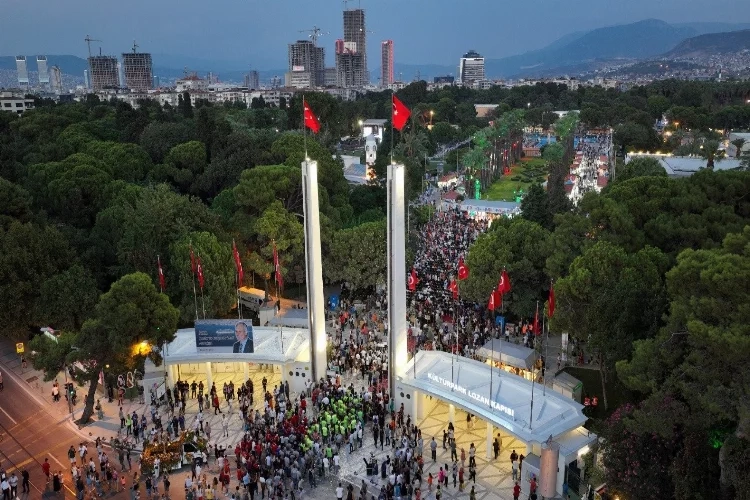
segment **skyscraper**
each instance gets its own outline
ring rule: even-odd
[[[95,91],[101,90],[107,88],[115,88],[119,87],[119,80],[118,61],[116,57],[100,55],[98,56],[92,56],[88,58],[89,66],[89,76],[91,84],[91,88]]]
[[[244,80],[244,86],[250,89],[260,89],[259,80],[259,74],[257,70],[251,70],[245,75]]]
[[[50,78],[47,65],[47,57],[44,55],[40,55],[36,58],[38,70],[38,79],[40,85],[46,85],[50,83]]]
[[[27,60],[26,56],[16,56],[16,61],[18,81],[19,85],[25,86],[29,86],[29,81],[27,65]]]
[[[386,87],[394,82],[394,49],[392,40],[386,40],[381,42],[381,86]]]
[[[151,89],[153,84],[152,61],[151,53],[142,53],[132,52],[122,54],[124,73],[124,86],[133,91],[137,91],[141,92]]]
[[[336,42],[336,64],[339,87],[360,87],[369,84],[369,76],[367,68],[365,14],[363,9],[343,10],[344,30],[343,44]]]
[[[475,81],[484,80],[485,78],[484,66],[485,62],[484,57],[472,49],[460,58],[459,69],[459,83],[465,85],[470,84]]]
[[[310,40],[298,40],[297,42],[289,45],[288,54],[289,70],[286,84],[291,87],[302,88],[313,88],[325,85],[325,59],[324,48],[318,47]]]

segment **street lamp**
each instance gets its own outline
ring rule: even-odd
[[[432,130],[433,126],[433,121],[434,111],[432,110],[429,111],[430,117],[430,121],[428,126],[428,130]]]

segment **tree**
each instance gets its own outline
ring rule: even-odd
[[[178,96],[178,112],[185,118],[193,118],[193,108],[190,94],[186,89],[183,93]]]
[[[235,198],[239,206],[244,208],[251,215],[259,215],[277,199],[285,209],[290,211],[301,212],[303,208],[302,204],[301,169],[283,165],[270,165],[268,166],[260,166],[242,172],[239,184],[234,188]]]
[[[742,155],[742,150],[744,145],[746,141],[746,139],[742,138],[738,138],[733,140],[732,139],[731,144],[736,147],[735,158],[740,158]]]
[[[636,157],[631,160],[617,169],[616,174],[616,181],[621,182],[632,178],[650,176],[667,177],[666,171],[657,159],[649,157]]]
[[[224,317],[236,303],[237,278],[230,243],[220,242],[215,235],[208,232],[190,232],[183,235],[170,246],[169,268],[164,269],[167,280],[167,291],[173,303],[178,305],[181,322],[193,322],[196,318],[196,301],[191,292],[195,287],[197,293],[197,310],[202,313],[204,304],[207,317]],[[190,255],[191,245],[195,256],[201,259],[205,284],[202,293],[198,286],[197,279],[192,273]],[[239,243],[238,248],[243,248]]]
[[[616,361],[629,358],[633,340],[653,337],[659,329],[661,317],[666,307],[663,275],[667,265],[666,257],[658,249],[647,247],[635,253],[630,253],[608,242],[601,241],[588,248],[571,263],[569,275],[556,281],[557,308],[549,326],[556,331],[567,331],[584,341],[588,340],[587,347],[598,361],[604,389],[608,374],[614,369]],[[605,390],[603,397],[606,410],[608,404]]]
[[[334,283],[346,282],[351,290],[359,290],[385,283],[386,273],[386,223],[384,219],[376,222],[370,222],[348,229],[343,229],[335,232],[331,243],[330,252],[326,254],[324,271],[327,281]]]
[[[12,221],[28,222],[33,214],[32,211],[32,198],[30,194],[20,186],[1,177],[0,178],[0,200],[4,200],[0,205],[0,228],[7,227]]]
[[[521,202],[521,209],[523,218],[530,221],[534,222],[547,229],[551,229],[552,223],[552,215],[549,211],[549,206],[547,194],[540,184],[532,184]]]
[[[136,369],[143,370],[143,363],[147,354],[159,364],[161,360],[159,353],[162,345],[174,339],[179,311],[170,304],[166,295],[158,293],[152,279],[144,273],[134,273],[123,277],[114,284],[107,293],[101,295],[91,318],[85,321],[80,331],[62,335],[57,342],[44,336],[37,336],[31,343],[31,348],[39,354],[32,358],[35,368],[45,371],[45,380],[52,380],[66,364],[71,369],[74,379],[80,384],[89,383],[88,392],[84,400],[84,409],[79,423],[87,424],[93,412],[100,371],[108,364],[115,373]]]
[[[198,179],[204,173],[207,163],[207,157],[206,146],[201,141],[190,141],[173,147],[167,155],[163,165],[158,166],[154,171],[151,177],[156,181],[168,181],[178,188],[180,192],[194,194],[199,193]]]
[[[150,155],[154,163],[162,163],[164,159],[171,149],[177,145],[187,142],[195,138],[193,132],[187,122],[153,122],[145,127],[139,139],[139,143]]]
[[[508,220],[496,220],[488,232],[480,236],[470,248],[466,261],[471,270],[469,278],[462,283],[460,292],[463,298],[486,304],[490,293],[497,285],[501,272],[505,268],[510,276],[512,284],[512,291],[504,297],[504,303],[509,313],[519,318],[528,318],[534,314],[537,301],[543,299],[545,290],[549,288],[549,281],[544,270],[546,260],[549,254],[549,232],[538,224],[521,218]]]
[[[0,325],[3,325],[2,334],[10,338],[18,338],[25,335],[31,326],[39,326],[34,323],[34,305],[41,293],[40,286],[47,278],[56,274],[69,265],[74,256],[62,234],[51,226],[13,221],[5,228],[0,228],[0,304]]]
[[[719,150],[720,145],[718,141],[714,140],[706,140],[701,147],[701,154],[707,161],[706,168],[713,171],[715,159],[721,157],[721,153]]]
[[[36,301],[36,312],[35,316],[39,324],[51,326],[56,330],[79,331],[83,323],[92,313],[99,297],[96,281],[90,272],[79,264],[75,264],[62,272],[52,276],[42,282],[40,288],[40,294]]]

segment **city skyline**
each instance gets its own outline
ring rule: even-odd
[[[91,0],[78,0],[72,5],[42,0],[33,4],[11,1],[4,6],[4,18],[11,20],[0,33],[0,45],[9,55],[26,53],[88,55],[83,38],[87,35],[104,40],[95,46],[106,55],[120,55],[136,38],[155,60],[165,56],[196,62],[204,60],[236,69],[247,68],[273,69],[286,67],[287,45],[303,30],[318,26],[329,33],[318,41],[326,49],[326,66],[334,66],[334,40],[342,37],[341,12],[345,5],[338,1],[314,6],[300,0],[263,3],[255,1],[217,0],[210,10],[202,9],[199,15],[174,15],[196,11],[200,4],[194,0],[168,1],[157,4],[136,0],[126,9],[104,8]],[[642,0],[621,4],[579,0],[573,5],[552,1],[533,12],[534,31],[524,21],[530,14],[526,5],[502,5],[486,1],[473,1],[469,6],[445,0],[402,2],[384,0],[377,2],[347,3],[348,9],[365,8],[368,29],[373,31],[367,42],[367,53],[379,54],[380,40],[391,39],[400,47],[398,62],[452,65],[466,50],[475,49],[487,58],[499,58],[539,48],[569,33],[652,18],[673,22],[725,22],[727,12],[732,12],[732,22],[750,22],[750,13],[746,13],[740,0],[666,0],[657,4]],[[28,19],[34,19],[34,29],[30,29]]]

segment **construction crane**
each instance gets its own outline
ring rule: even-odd
[[[103,40],[94,39],[87,35],[85,39],[84,39],[88,46],[88,51],[89,57],[92,57],[91,52],[90,42],[100,42]]]
[[[316,26],[314,26],[313,29],[305,30],[299,30],[300,33],[311,33],[307,36],[312,40],[313,45],[316,46],[318,37],[321,36],[330,34],[330,32],[324,32]]]
[[[139,48],[139,44],[138,46],[135,40],[134,40],[133,44],[132,51],[134,54],[137,53],[137,49]]]

